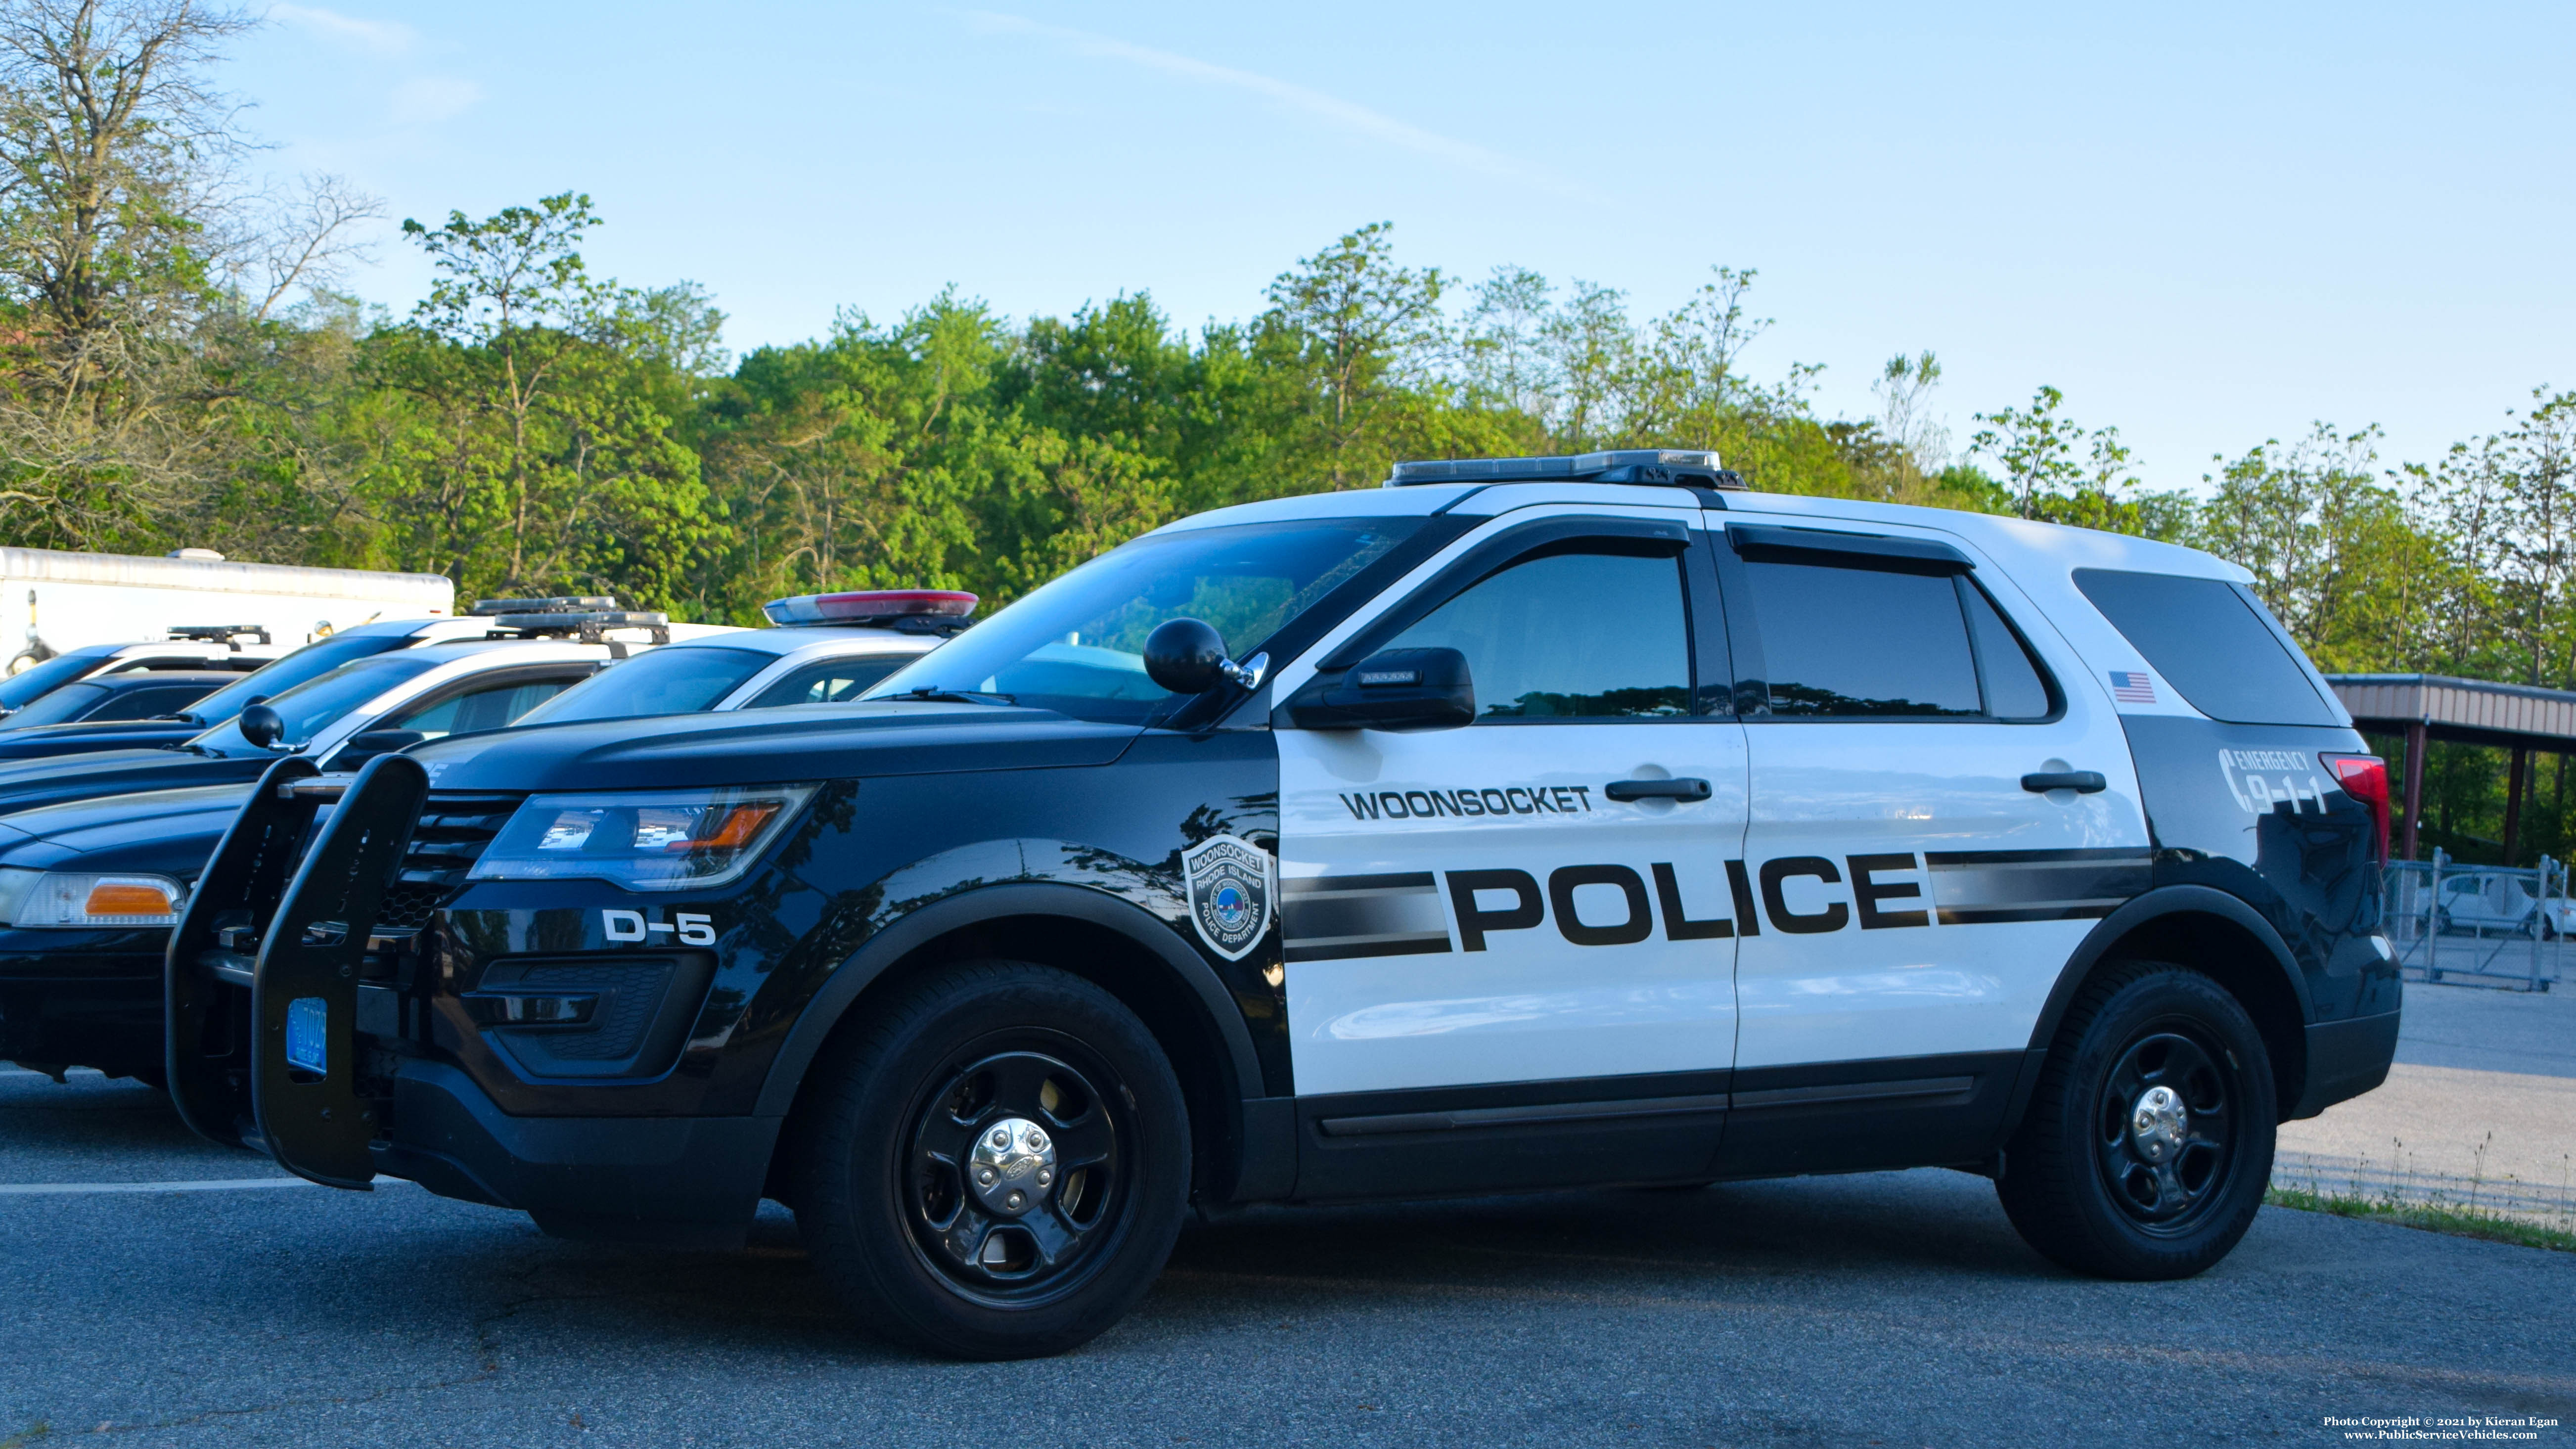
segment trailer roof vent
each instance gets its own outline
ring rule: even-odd
[[[178,559],[217,562],[224,561],[226,557],[221,551],[199,547],[185,547],[168,551],[167,557]]]

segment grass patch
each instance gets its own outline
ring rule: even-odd
[[[2414,1229],[2563,1252],[2576,1252],[2576,1232],[2536,1224],[2486,1211],[2402,1203],[2330,1194],[2307,1189],[2274,1187],[2266,1193],[2267,1205],[2398,1225]]]

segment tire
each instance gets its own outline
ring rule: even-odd
[[[2249,1229],[2269,1183],[2277,1121],[2275,1086],[2263,1041],[2240,1002],[2206,975],[2173,965],[2132,962],[2107,971],[2084,987],[2050,1049],[2026,1116],[2008,1147],[1997,1192],[2015,1229],[2041,1255],[2078,1272],[2122,1280],[2165,1280],[2195,1276],[2223,1258]]]
[[[789,1188],[801,1235],[817,1268],[856,1318],[941,1354],[986,1361],[1065,1353],[1111,1327],[1145,1294],[1167,1261],[1186,1211],[1191,1169],[1187,1113],[1178,1079],[1145,1025],[1106,991],[1062,971],[1026,963],[987,960],[950,967],[876,1003],[829,1044],[792,1122]]]

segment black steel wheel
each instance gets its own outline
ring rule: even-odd
[[[2188,1232],[2200,1216],[2222,1200],[2234,1158],[2232,1073],[2220,1064],[2225,1048],[2212,1048],[2187,1020],[2142,1028],[2115,1063],[2096,1097],[2095,1149],[2103,1180],[2123,1212],[2144,1231],[2166,1237]]]
[[[1136,1136],[1132,1109],[1094,1084],[1108,1074],[1096,1065],[1089,1075],[1068,1059],[1090,1056],[1079,1042],[1065,1037],[1043,1050],[1005,1050],[967,1062],[933,1089],[915,1113],[904,1191],[913,1241],[930,1267],[965,1295],[996,1304],[1028,1304],[1072,1292],[1105,1255],[1101,1250],[1123,1220],[1121,1142]]]
[[[1998,1194],[2017,1231],[2043,1255],[2078,1271],[2122,1279],[2168,1279],[2200,1273],[2230,1252],[2258,1212],[2271,1169],[2277,1109],[2270,1063],[2259,1032],[2240,1003],[2213,979],[2184,967],[2128,962],[2099,973],[2071,1007],[2051,1049],[2023,1123],[2007,1147]]]
[[[1150,1031],[1107,991],[1067,973],[1029,963],[990,961],[952,966],[880,1001],[864,998],[818,1060],[789,1127],[786,1181],[812,1259],[860,1320],[942,1353],[978,1360],[1064,1353],[1112,1326],[1148,1290],[1167,1259],[1186,1208],[1190,1169],[1188,1122],[1180,1085]]]

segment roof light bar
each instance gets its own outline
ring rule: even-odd
[[[543,612],[502,614],[489,618],[497,636],[500,630],[526,637],[572,637],[586,643],[601,643],[609,630],[650,629],[654,644],[669,643],[668,615],[661,612],[605,610],[588,612]]]
[[[168,636],[171,640],[212,643],[225,643],[238,653],[241,639],[252,639],[264,646],[272,643],[270,632],[265,626],[254,624],[233,625],[175,625],[168,628]]]
[[[1680,486],[1747,492],[1743,477],[1722,467],[1714,450],[1626,449],[1567,456],[1408,461],[1396,463],[1385,486],[1392,487],[1439,483],[1490,483],[1536,481],[1568,481]]]
[[[977,595],[962,591],[917,589],[858,591],[788,597],[766,603],[762,609],[772,624],[782,626],[829,624],[881,624],[898,627],[904,624],[961,627],[980,602]]]
[[[566,596],[562,597],[478,600],[470,609],[469,616],[484,617],[507,615],[586,613],[620,608],[618,600],[612,596]]]

